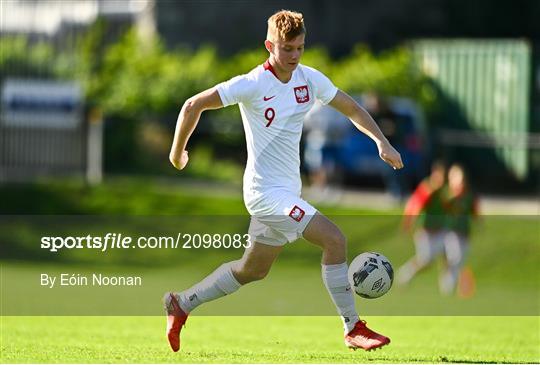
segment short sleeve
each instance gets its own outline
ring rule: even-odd
[[[311,81],[315,87],[315,97],[324,105],[325,105],[332,101],[335,96],[336,96],[338,89],[332,82],[329,78],[319,71],[312,68],[310,68],[310,77]]]
[[[240,75],[219,84],[216,87],[224,107],[236,104],[245,102],[250,94],[250,89],[251,83],[245,75]]]

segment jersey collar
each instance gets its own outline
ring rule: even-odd
[[[290,80],[286,82],[282,82],[279,78],[272,65],[270,63],[268,58],[263,65],[264,70],[266,71],[270,71],[274,76],[279,83],[284,85],[288,85],[293,79],[298,67],[292,72]]]
[[[280,81],[274,69],[270,63],[268,58],[263,65],[264,69],[265,70],[269,71]]]

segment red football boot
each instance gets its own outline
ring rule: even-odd
[[[165,308],[167,312],[167,327],[166,332],[168,340],[173,351],[175,352],[179,351],[180,347],[180,333],[182,328],[185,324],[187,320],[188,314],[182,310],[176,297],[172,292],[170,292],[165,294],[164,299]]]
[[[345,345],[350,348],[354,350],[361,348],[368,351],[382,347],[390,343],[390,339],[371,330],[366,326],[366,321],[360,320],[355,324],[355,326],[345,337]]]

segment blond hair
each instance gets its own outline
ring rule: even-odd
[[[271,41],[289,41],[306,32],[303,16],[301,13],[287,10],[281,10],[272,15],[268,20],[267,39]]]

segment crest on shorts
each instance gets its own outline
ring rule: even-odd
[[[299,222],[301,221],[305,214],[305,211],[303,210],[299,207],[295,205],[289,214],[290,217],[296,221]]]
[[[309,86],[305,85],[304,86],[294,87],[294,92],[297,103],[305,103],[309,101],[310,99],[309,94],[308,87]]]

